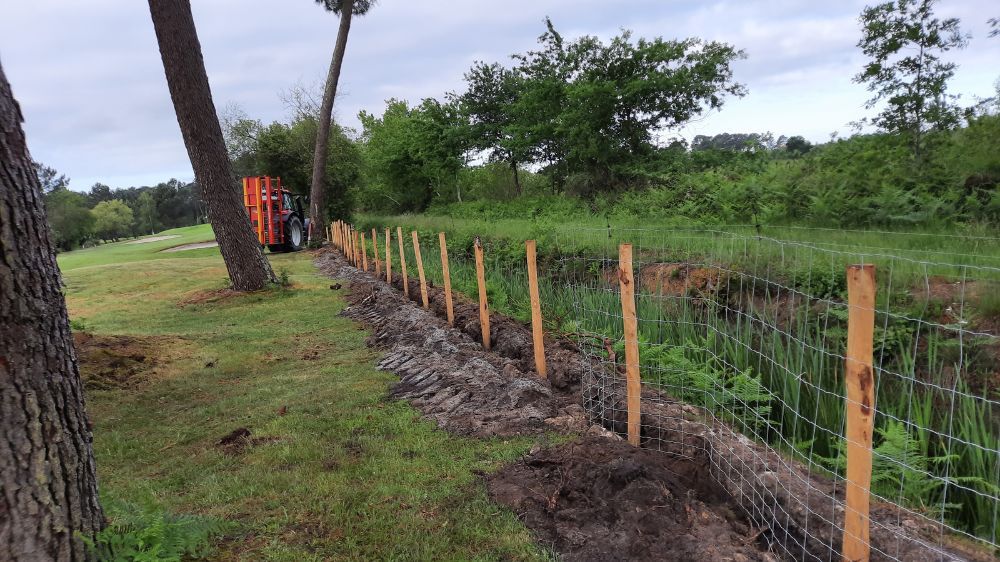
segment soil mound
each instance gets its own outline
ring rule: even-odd
[[[390,350],[377,367],[396,373],[401,379],[389,389],[392,397],[406,399],[441,427],[458,434],[482,436],[504,436],[538,433],[548,430],[583,431],[587,426],[585,412],[574,395],[557,391],[552,382],[523,369],[523,360],[485,351],[466,331],[450,327],[445,320],[416,304],[385,283],[346,264],[332,253],[317,255],[316,265],[327,275],[349,281],[348,307],[343,314],[369,327],[373,333],[368,342],[372,346]],[[507,342],[510,348],[520,350],[513,342],[521,337],[511,322],[507,320],[508,329],[496,326],[497,349],[503,347],[500,342]],[[530,334],[527,338],[530,357]]]
[[[163,351],[175,343],[172,338],[94,335],[86,332],[74,332],[73,337],[81,374],[86,389],[109,389],[135,386],[149,379],[163,363]]]
[[[543,543],[550,544],[568,560],[620,560],[629,559],[750,561],[779,560],[774,554],[768,552],[761,533],[733,510],[731,498],[704,475],[703,463],[633,447],[620,440],[591,437],[580,441],[543,449],[486,478],[489,493],[494,500],[512,508],[539,537]]]

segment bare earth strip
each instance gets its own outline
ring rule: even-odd
[[[140,239],[128,242],[125,244],[140,244],[153,242],[175,238],[179,237],[179,235],[165,235],[161,236],[154,236]]]

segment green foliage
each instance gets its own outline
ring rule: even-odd
[[[254,135],[250,143],[241,141],[236,145],[245,147],[241,157],[248,175],[268,175],[281,178],[284,187],[297,194],[308,196],[311,184],[312,167],[318,124],[312,116],[299,115],[290,124],[275,122],[267,126],[256,129],[245,121],[237,121],[229,130],[229,136]],[[356,187],[362,176],[362,157],[357,145],[347,136],[347,131],[335,124],[331,127],[324,185],[327,217],[344,218],[349,217],[353,205],[351,188]]]
[[[135,217],[135,226],[138,233],[146,234],[155,232],[159,226],[156,205],[152,195],[149,191],[144,191],[137,200],[133,209]]]
[[[85,196],[65,188],[60,188],[45,194],[45,205],[49,224],[52,230],[54,244],[61,250],[67,251],[77,248],[94,234],[95,218],[87,207],[87,200]]]
[[[134,220],[132,209],[121,200],[113,199],[112,200],[99,202],[91,211],[94,218],[94,228],[97,235],[106,240],[115,240],[128,234],[131,230]]]
[[[625,31],[605,44],[596,37],[586,36],[567,42],[546,19],[547,31],[539,37],[539,49],[513,55],[514,68],[479,62],[465,75],[468,90],[456,99],[469,121],[470,147],[487,153],[493,161],[506,161],[513,171],[524,162],[544,165],[555,186],[569,185],[575,193],[586,196],[621,185],[632,177],[633,167],[656,153],[655,133],[665,129],[680,126],[707,109],[719,109],[727,96],[744,96],[745,88],[732,80],[731,64],[744,54],[728,44],[699,40],[632,39],[631,32]]]
[[[366,209],[396,212],[421,211],[427,208],[434,197],[451,199],[451,194],[458,184],[457,176],[464,163],[461,158],[463,150],[458,124],[460,119],[454,106],[429,99],[412,109],[403,101],[389,100],[385,111],[380,118],[362,111],[359,117],[363,126],[362,140],[369,185],[357,193],[358,202]],[[460,192],[455,191],[455,198],[461,199]]]
[[[142,562],[165,561],[179,562],[183,560],[201,559],[212,552],[212,539],[225,531],[225,525],[217,520],[189,515],[172,515],[152,506],[142,506],[126,503],[105,502],[111,523],[91,540],[83,538],[101,560],[120,562]]]
[[[931,518],[941,517],[941,510],[953,510],[960,506],[951,502],[945,505],[932,503],[932,499],[937,497],[937,492],[945,485],[946,479],[933,476],[932,465],[942,466],[958,459],[955,454],[929,457],[920,440],[912,436],[902,421],[888,420],[884,426],[875,428],[879,443],[873,449],[871,491],[877,496],[892,500],[900,499],[910,506],[918,508]],[[839,440],[836,446],[838,454],[835,458],[819,458],[830,468],[842,473],[846,468],[846,443]],[[982,479],[976,478],[953,479],[967,485]]]

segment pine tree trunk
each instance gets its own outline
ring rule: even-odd
[[[346,48],[354,7],[354,0],[345,0],[343,3],[338,33],[325,87],[324,96],[320,110],[314,155],[310,195],[310,220],[312,233],[323,233],[326,227],[324,187],[329,137],[331,128],[333,107]]]
[[[149,6],[170,93],[184,141],[197,182],[201,186],[209,217],[234,289],[243,292],[262,289],[276,279],[253,230],[247,213],[243,206],[241,194],[229,160],[206,73],[189,0],[149,0]]]
[[[40,188],[21,128],[22,115],[0,66],[0,561],[88,560],[93,558],[75,532],[91,538],[105,523],[99,502],[91,433],[64,298]]]

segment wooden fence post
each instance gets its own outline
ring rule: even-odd
[[[360,240],[362,256],[363,269],[366,273],[368,270],[368,265],[367,252],[365,232],[360,232]]]
[[[447,317],[449,325],[454,327],[454,316],[450,276],[447,249],[445,232],[439,232],[440,249],[446,304]]]
[[[429,301],[425,275],[423,267],[417,230],[411,232],[411,233],[415,257],[417,264],[420,286],[421,296],[423,308],[429,309]]]
[[[538,285],[537,266],[537,249],[535,240],[526,240],[526,255],[532,325],[533,347],[536,371],[540,377],[547,377],[547,368],[545,360],[544,343],[544,337]]]
[[[404,296],[409,297],[408,284],[408,273],[406,268],[405,251],[401,227],[397,227],[397,232],[399,261],[401,273],[402,275]]]
[[[390,228],[386,227],[385,230],[385,251],[386,273],[386,283],[391,284],[392,261],[391,256],[391,241]]]
[[[872,442],[875,411],[875,383],[873,367],[873,355],[876,285],[874,264],[847,266],[848,318],[847,348],[845,361],[846,459],[845,515],[842,554],[844,562],[868,561],[870,556],[870,523],[869,516],[872,467]]]
[[[638,334],[631,244],[621,244],[619,252],[619,271],[620,291],[624,328],[627,407],[627,431],[629,443],[635,446],[640,445],[641,401],[641,384],[639,368]]]
[[[483,249],[479,236],[475,240],[475,255],[479,300],[479,312],[483,344],[486,351],[491,349],[490,323],[487,296],[487,289],[485,277]]]
[[[359,236],[357,231],[352,227],[352,252],[354,264],[356,268],[360,268],[360,255],[358,246]]]
[[[373,227],[371,232],[373,247],[374,263],[375,273],[376,277],[380,277],[381,273],[380,261],[378,251],[378,247],[377,230]]]
[[[354,246],[353,242],[354,236],[353,228],[349,226],[347,228],[348,257],[351,264],[354,265]]]

